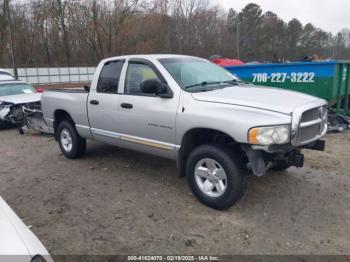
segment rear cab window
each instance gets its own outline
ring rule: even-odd
[[[98,82],[96,91],[98,92],[96,93],[102,93],[117,94],[119,85],[120,75],[125,61],[123,60],[118,60],[116,61],[112,61],[106,62],[101,71]]]

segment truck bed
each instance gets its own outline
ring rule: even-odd
[[[73,120],[75,124],[84,127],[89,128],[89,124],[87,114],[87,101],[89,94],[89,92],[83,88],[64,88],[62,89],[53,89],[45,91],[42,96],[41,102],[44,114],[44,119],[47,124],[50,128],[53,128],[53,121],[55,118],[56,111],[58,108],[61,112],[63,111],[69,114]]]

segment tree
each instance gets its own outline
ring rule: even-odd
[[[0,14],[0,62],[1,64],[5,64],[7,62],[4,62],[8,59],[6,55],[6,46],[8,42],[7,37],[7,27],[5,13],[6,13],[4,9],[5,9],[5,6],[4,1],[0,1],[0,7],[1,5]]]
[[[287,28],[287,43],[286,43],[289,50],[289,55],[288,59],[294,60],[300,58],[300,54],[298,53],[298,49],[301,45],[301,38],[303,34],[303,27],[299,20],[295,18],[288,23]]]
[[[344,28],[346,29],[342,29],[340,32],[342,35],[344,39],[344,44],[346,48],[350,48],[350,29]]]
[[[247,5],[239,12],[232,9],[226,12],[218,6],[209,5],[207,0],[60,0],[12,0],[10,6],[13,29],[13,40],[15,48],[14,57],[20,66],[44,66],[95,65],[103,58],[122,54],[145,53],[180,53],[208,57],[214,54],[235,58],[239,56],[243,61],[258,61],[265,62],[283,60],[299,60],[304,56],[316,54],[322,58],[350,59],[350,29],[345,29],[335,36],[318,28],[311,24],[302,25],[296,18],[286,23],[275,13],[268,11],[263,13],[259,5],[251,3]],[[4,11],[4,0],[0,0],[0,67],[11,67],[10,40],[7,21]]]
[[[258,50],[261,57],[263,57],[264,61],[268,61],[279,62],[283,61],[285,55],[284,53],[285,49],[286,35],[286,26],[283,20],[280,19],[275,13],[271,12],[266,12],[262,17],[262,27],[260,35],[260,42]]]
[[[260,43],[260,37],[262,26],[261,28],[262,13],[262,9],[258,5],[251,3],[246,6],[239,14],[240,28],[240,40],[241,52],[246,59],[251,61],[252,60],[256,60],[256,48]]]
[[[55,21],[59,26],[60,28],[60,32],[62,35],[62,41],[63,43],[65,56],[67,65],[71,65],[71,55],[69,43],[69,37],[67,21],[69,2],[68,0],[48,0],[51,1],[51,6],[53,13],[53,17]]]

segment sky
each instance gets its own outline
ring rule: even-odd
[[[227,11],[230,7],[238,11],[239,11],[249,3],[255,3],[261,6],[264,12],[271,11],[275,13],[285,21],[287,22],[294,18],[296,18],[304,24],[311,22],[313,24],[317,27],[334,34],[338,33],[342,28],[350,28],[350,0],[212,0],[212,3],[222,5]]]

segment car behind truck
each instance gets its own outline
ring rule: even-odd
[[[327,131],[327,101],[315,97],[296,92],[256,86],[243,82],[222,68],[206,60],[194,57],[174,55],[134,55],[109,58],[102,61],[97,68],[90,88],[55,90],[46,91],[42,97],[42,105],[45,121],[54,131],[62,152],[66,157],[71,159],[83,156],[86,148],[86,139],[92,139],[125,148],[172,159],[177,161],[177,172],[180,177],[186,176],[193,194],[203,203],[215,209],[227,209],[243,197],[247,187],[246,175],[249,170],[257,176],[262,176],[269,170],[283,170],[292,166],[303,167],[303,159],[302,149],[324,150],[325,143],[321,139]]]

